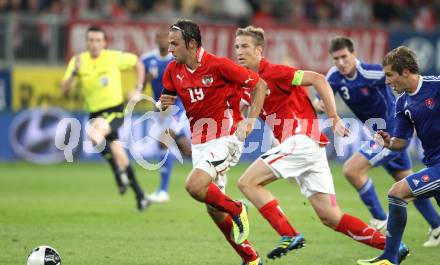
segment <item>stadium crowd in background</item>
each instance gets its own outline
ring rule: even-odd
[[[149,1],[135,0],[74,0],[70,1],[64,0],[0,0],[0,13],[5,13],[13,11],[21,13],[62,14],[72,18],[103,19],[107,18],[116,19],[139,19],[158,18],[193,17],[199,20],[234,19],[238,24],[242,25],[250,23],[262,26],[278,23],[299,26],[311,25],[340,26],[346,25],[355,26],[367,25],[371,26],[412,27],[417,30],[424,31],[433,31],[439,24],[440,4],[439,0],[430,1],[426,0],[400,0],[396,1],[386,0],[355,0],[351,1],[345,0],[334,1],[326,0],[277,0],[273,1],[265,0],[153,0]]]

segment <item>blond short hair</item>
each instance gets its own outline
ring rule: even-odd
[[[264,34],[264,30],[261,28],[252,26],[248,26],[244,28],[238,28],[236,31],[235,36],[248,36],[252,37],[255,41],[255,45],[264,47],[264,41],[265,43]]]

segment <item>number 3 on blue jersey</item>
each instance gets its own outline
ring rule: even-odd
[[[341,88],[342,96],[344,99],[349,100],[350,98],[349,90],[346,86],[342,86]]]

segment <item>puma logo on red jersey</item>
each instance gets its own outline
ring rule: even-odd
[[[178,73],[176,76],[182,83],[184,75],[180,76]]]

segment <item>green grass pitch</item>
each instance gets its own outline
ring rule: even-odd
[[[175,169],[171,183],[171,203],[152,205],[146,212],[140,213],[136,210],[133,194],[118,195],[109,166],[103,163],[83,163],[77,162],[57,165],[43,166],[21,163],[0,163],[0,265],[26,264],[27,255],[34,246],[51,245],[59,251],[64,265],[200,265],[214,264],[218,265],[241,264],[241,261],[206,214],[204,206],[190,198],[184,190],[184,180],[190,169],[189,165],[178,165]],[[291,253],[276,261],[263,260],[265,264],[282,265],[286,264],[305,265],[327,264],[332,265],[355,264],[356,259],[373,257],[381,253],[322,226],[306,199],[302,197],[296,184],[282,180],[268,186],[278,198],[283,209],[295,227],[304,234],[308,242],[306,248]],[[428,225],[411,204],[408,208],[408,223],[404,239],[412,253],[403,264],[439,264],[440,248],[423,248],[422,244],[427,238]],[[332,165],[338,202],[343,210],[368,221],[369,215],[354,190],[341,175],[341,165]],[[278,236],[254,208],[250,207],[251,234],[249,239],[263,256],[278,242]],[[393,182],[383,169],[374,169],[371,174],[381,199],[386,208],[386,192]],[[136,173],[146,191],[153,192],[159,180],[158,171],[146,171],[136,166]],[[235,198],[243,198],[236,186],[237,180],[248,164],[240,164],[229,172],[228,194]]]

